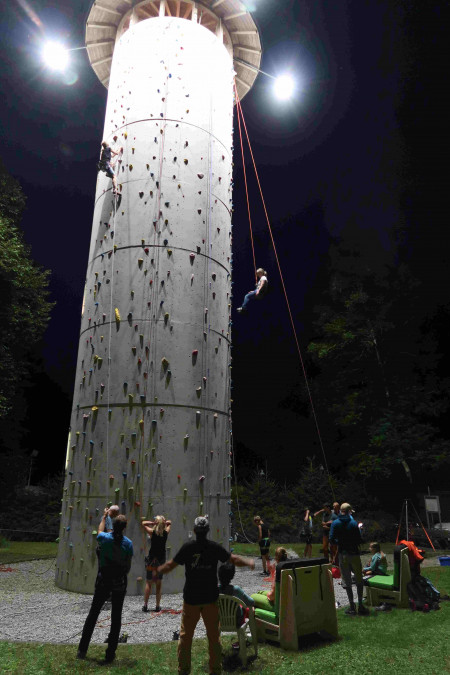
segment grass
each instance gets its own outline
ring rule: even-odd
[[[299,652],[285,652],[275,645],[259,644],[258,659],[249,661],[246,672],[264,675],[322,675],[328,671],[336,675],[377,675],[389,669],[397,675],[410,675],[413,670],[422,675],[438,675],[450,673],[450,654],[448,648],[448,626],[450,622],[450,602],[442,602],[440,610],[426,614],[404,610],[394,610],[390,613],[371,613],[370,617],[347,617],[342,610],[338,610],[339,639],[333,643],[323,642],[318,638],[304,639]],[[145,673],[156,675],[177,673],[176,642],[159,644],[119,646],[116,662],[107,666],[101,665],[105,647],[94,645],[90,648],[87,661],[75,661],[76,646],[0,642],[0,654],[1,672],[16,675],[62,675],[68,673],[99,673],[115,675],[141,675]],[[208,673],[206,640],[194,640],[192,652],[192,675]],[[428,568],[426,574],[443,594],[450,594],[450,567]],[[223,640],[225,659],[224,672],[240,672],[242,668],[237,658],[231,653],[230,642],[237,638],[226,635]]]
[[[0,549],[0,564],[8,564],[38,559],[46,559],[56,557],[58,544],[55,542],[31,542],[9,541],[3,540]]]

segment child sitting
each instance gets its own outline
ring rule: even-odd
[[[239,586],[231,584],[231,582],[235,574],[235,564],[228,562],[220,566],[218,570],[219,586],[219,593],[233,596],[241,600],[248,607],[253,607],[255,603],[251,597],[242,589]],[[240,627],[246,617],[244,610],[241,605],[237,615],[237,627]]]
[[[275,573],[277,564],[287,560],[287,553],[286,549],[282,547],[278,547],[275,552],[275,562],[273,566],[271,566],[272,588],[268,591],[261,591],[258,593],[251,595],[254,601],[255,607],[269,611],[274,611],[276,574]]]
[[[381,550],[380,544],[377,542],[372,542],[369,547],[372,554],[371,562],[363,568],[363,574],[365,580],[370,577],[377,575],[387,575],[387,560],[385,554]]]

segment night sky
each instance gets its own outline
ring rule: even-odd
[[[324,287],[319,282],[327,263],[331,238],[350,238],[375,267],[396,263],[395,237],[399,226],[404,233],[409,264],[422,285],[422,297],[432,306],[448,301],[449,240],[445,215],[448,174],[445,147],[448,142],[447,43],[447,2],[430,0],[252,0],[263,46],[262,70],[276,75],[289,69],[299,81],[296,96],[289,102],[277,102],[271,94],[272,81],[261,74],[242,103],[301,347],[305,350],[312,333],[312,311]],[[19,180],[28,199],[22,226],[36,262],[52,270],[51,291],[55,306],[42,350],[47,381],[33,392],[32,411],[37,426],[58,399],[58,422],[51,447],[41,446],[41,470],[63,468],[72,394],[83,287],[88,256],[98,156],[102,133],[107,92],[93,73],[84,50],[73,52],[71,71],[64,76],[46,71],[38,53],[44,38],[63,38],[72,48],[84,45],[84,25],[90,6],[89,0],[51,2],[11,0],[0,18],[1,58],[0,155],[9,172]],[[251,316],[241,317],[234,311],[254,282],[237,122],[235,118],[233,374],[234,446],[265,466],[278,478],[295,475],[305,457],[319,453],[313,421],[286,407],[285,397],[303,385],[300,364],[250,160],[247,164],[257,264],[268,270],[271,292]]]

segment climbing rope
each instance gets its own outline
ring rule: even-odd
[[[239,97],[237,91],[236,84],[235,86],[236,104],[238,117],[242,122],[247,140],[262,202],[268,228],[275,256],[288,311],[301,366],[309,399],[319,443],[322,453],[329,484],[334,500],[335,495],[322,438],[314,405],[301,350],[290,305],[278,255],[274,239],[258,173],[247,129]],[[246,193],[247,203],[249,206],[249,199],[246,184]]]
[[[248,198],[248,190],[246,170],[244,155],[243,141],[242,136],[240,114],[239,116],[239,112],[237,116],[238,122],[239,132],[241,148],[243,171],[244,175],[245,188],[247,199],[247,206],[249,222],[250,235],[252,250],[254,269],[255,279],[257,282],[256,263],[254,245],[251,216],[249,199]],[[238,98],[237,89],[234,81],[234,86],[235,92],[236,104],[238,102]]]

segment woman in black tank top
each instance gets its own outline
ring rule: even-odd
[[[160,612],[162,575],[157,575],[156,569],[166,561],[166,545],[167,539],[171,526],[171,521],[166,519],[162,516],[156,516],[155,521],[142,521],[141,525],[151,538],[151,542],[149,554],[145,557],[146,571],[146,585],[144,597],[144,604],[142,608],[142,612],[148,612],[148,602],[151,592],[152,583],[155,583],[156,589],[156,604],[155,611]]]

